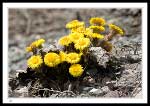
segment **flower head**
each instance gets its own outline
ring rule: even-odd
[[[28,52],[32,52],[32,48],[30,47],[26,47],[26,51]]]
[[[33,69],[39,68],[40,66],[43,62],[42,57],[39,55],[34,55],[30,57],[27,62],[28,67],[32,68]]]
[[[71,31],[72,33],[76,32],[80,33],[84,33],[86,29],[85,27],[81,26],[82,27],[72,28]]]
[[[40,47],[45,41],[44,39],[40,39],[36,41],[36,47]]]
[[[72,33],[69,35],[72,42],[76,43],[79,39],[83,38],[85,36],[81,33],[80,33],[74,32],[76,33]]]
[[[92,33],[93,33],[92,29],[88,28],[87,27],[84,33],[86,36],[87,37],[91,37]]]
[[[84,26],[84,22],[81,22],[77,20],[74,20],[66,24],[66,28],[72,29],[70,28],[75,28],[79,27]]]
[[[92,25],[96,25],[94,24],[101,26],[105,25],[105,20],[103,18],[95,17],[90,19],[90,24]]]
[[[90,43],[90,39],[88,38],[81,38],[81,40],[80,38],[76,44],[75,43],[75,48],[80,50],[84,50],[82,49],[89,47]]]
[[[33,42],[32,42],[30,46],[32,47],[36,47],[36,48],[41,46],[45,41],[44,39],[40,39],[38,40],[37,40]]]
[[[61,61],[60,60],[60,56],[58,54],[51,52],[49,53],[47,53],[44,57],[44,61],[46,65],[50,67],[54,67],[60,63]]]
[[[66,62],[67,61],[69,63],[73,64],[74,63],[78,63],[80,60],[80,54],[76,53],[71,53],[67,54]]]
[[[67,54],[65,52],[61,51],[60,52],[59,54],[60,58],[61,62],[67,61],[66,60]]]
[[[89,28],[94,30],[92,31],[100,32],[105,31],[105,28],[102,26],[90,26]]]
[[[113,24],[109,24],[109,28],[114,31],[115,31],[116,35],[117,34],[123,35],[124,34],[123,30],[119,27]]]
[[[105,36],[97,33],[92,33],[91,37],[94,38],[101,39],[105,38],[103,37]]]
[[[30,44],[30,46],[26,47],[26,51],[28,52],[32,52],[34,48],[38,48],[42,46],[42,44],[46,41],[43,39],[39,39],[35,41]]]
[[[59,44],[63,46],[68,46],[71,42],[72,44],[72,42],[69,36],[64,36],[60,38],[58,42]]]
[[[80,77],[83,73],[84,72],[83,67],[79,64],[75,64],[71,65],[71,67],[69,69],[69,73],[74,77]]]

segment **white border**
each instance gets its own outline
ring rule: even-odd
[[[147,3],[3,3],[3,103],[147,103]],[[138,98],[140,99],[134,98],[108,98],[110,99],[102,98],[80,98],[82,99],[76,98],[64,98],[60,99],[40,98],[9,98],[8,95],[8,70],[7,72],[8,68],[8,9],[10,8],[108,8],[141,8],[142,10],[142,37],[143,43],[142,41],[143,59],[143,68],[142,75],[143,80],[142,84],[143,94],[143,98]]]

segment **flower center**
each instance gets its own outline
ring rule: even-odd
[[[83,46],[87,43],[83,41],[82,41],[78,43],[82,46]]]

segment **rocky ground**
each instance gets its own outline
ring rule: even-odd
[[[142,88],[141,86],[142,82],[142,68],[141,63],[142,53],[141,42],[142,44],[141,25],[141,9],[10,9],[9,12],[9,51],[8,49],[9,55],[9,78],[10,80],[16,76],[16,70],[26,70],[27,66],[26,64],[26,60],[30,55],[25,52],[25,48],[28,44],[36,39],[41,38],[46,39],[46,42],[52,44],[56,43],[59,38],[60,37],[68,34],[68,32],[65,28],[65,24],[73,19],[77,19],[86,22],[88,26],[88,21],[90,17],[103,17],[109,23],[113,23],[118,25],[122,27],[125,31],[125,36],[112,41],[115,46],[113,50],[112,55],[121,63],[121,67],[123,67],[122,71],[111,73],[109,75],[105,75],[101,76],[101,75],[94,67],[91,71],[94,76],[89,80],[87,84],[82,84],[79,88],[80,93],[76,94],[72,92],[68,92],[52,91],[53,93],[49,97],[70,97],[66,95],[72,95],[72,97],[140,97],[143,95],[141,94]],[[9,97],[28,97],[28,87],[24,86],[13,90],[9,88]],[[100,48],[94,48],[93,53],[97,55],[97,61],[100,54],[98,54]],[[116,77],[113,80],[113,73]],[[12,82],[11,82],[10,86],[14,86]],[[116,75],[120,76],[118,77]]]

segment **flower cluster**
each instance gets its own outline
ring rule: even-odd
[[[46,41],[44,39],[40,39],[33,42],[27,47],[26,46],[26,51],[29,52],[33,52],[33,56],[30,57],[27,62],[28,67],[34,70],[39,69],[44,69],[41,67],[45,67],[49,68],[46,70],[49,70],[58,67],[56,68],[61,68],[63,67],[61,64],[68,66],[69,66],[68,69],[64,69],[63,71],[68,70],[67,72],[73,77],[78,77],[82,76],[83,72],[85,71],[83,66],[84,66],[83,62],[81,65],[81,62],[83,58],[81,57],[85,57],[88,52],[88,48],[92,46],[97,46],[97,44],[98,43],[100,43],[99,47],[100,46],[104,49],[110,53],[113,47],[111,43],[109,41],[117,34],[123,35],[124,34],[123,30],[119,27],[113,24],[108,24],[110,30],[105,36],[103,33],[105,30],[106,22],[103,18],[95,17],[94,17],[89,20],[90,26],[86,27],[84,22],[78,21],[79,20],[74,20],[66,24],[66,28],[69,29],[70,33],[67,35],[63,36],[58,40],[58,44],[64,47],[64,49],[56,52],[57,51],[52,51],[39,53],[35,52],[37,49],[41,49],[42,48],[42,44]]]
[[[26,48],[27,53],[28,52],[32,52],[34,48],[40,48],[45,41],[44,39],[41,39],[37,40],[33,42],[27,47]]]

